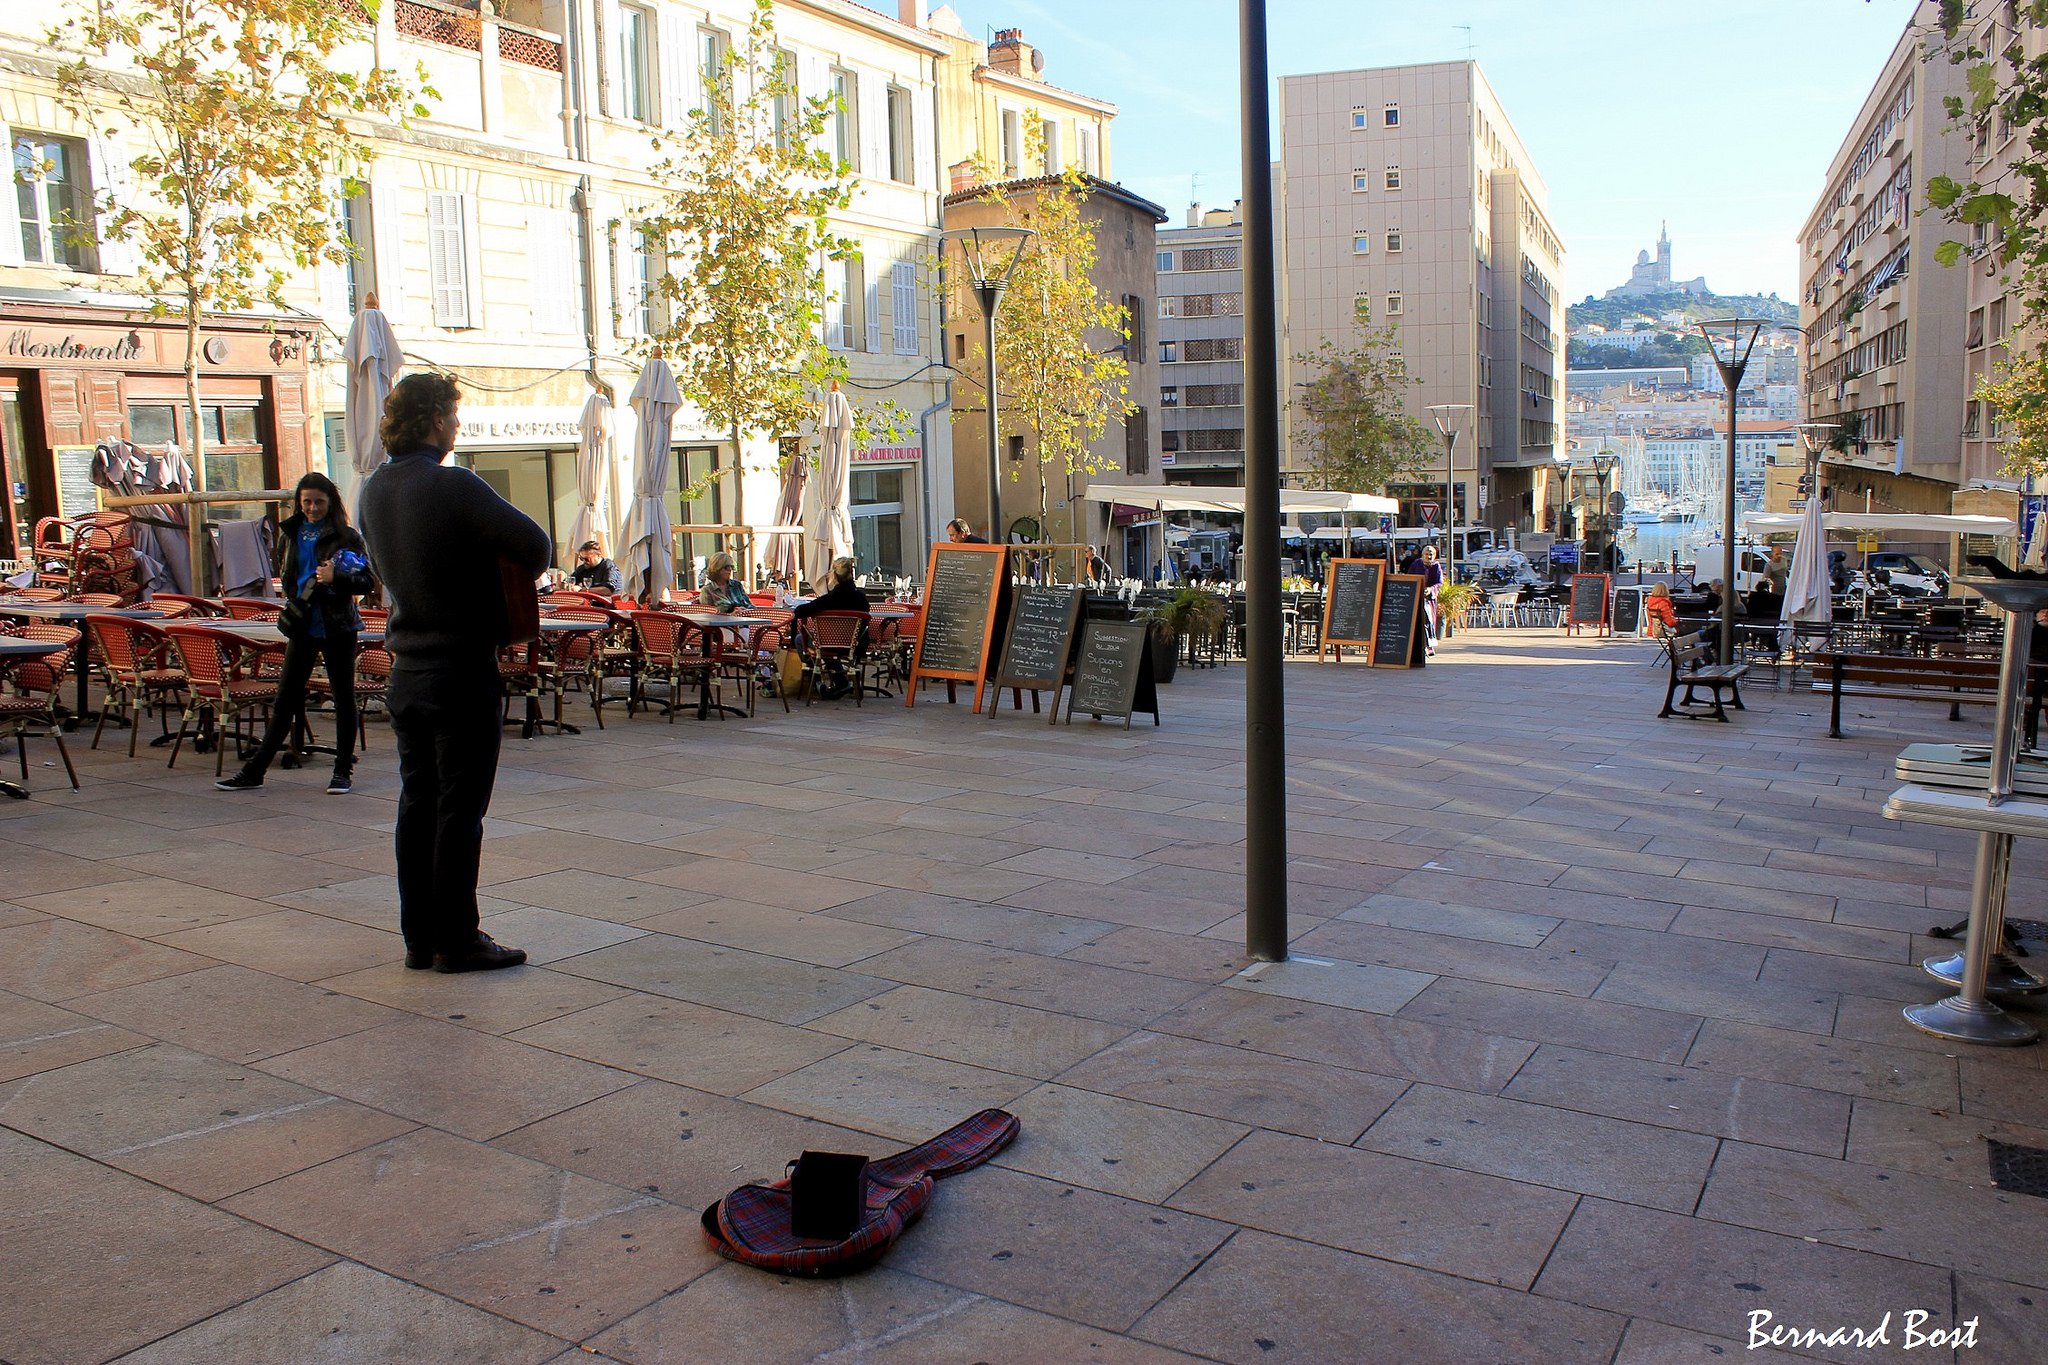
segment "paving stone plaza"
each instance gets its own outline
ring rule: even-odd
[[[1955,726],[1939,706],[1864,702],[1828,740],[1825,697],[1756,685],[1732,724],[1655,720],[1665,678],[1651,645],[1509,631],[1461,633],[1426,671],[1287,665],[1291,961],[1254,966],[1243,954],[1243,670],[1186,671],[1163,692],[1164,726],[1047,728],[1042,717],[850,700],[727,722],[642,717],[506,745],[484,862],[489,933],[532,952],[533,966],[458,977],[402,968],[389,841],[396,781],[389,730],[376,725],[352,797],[321,795],[322,769],[273,773],[260,794],[215,793],[210,755],[177,767],[76,741],[79,793],[30,745],[32,801],[0,803],[0,1351],[7,1362],[437,1361],[1703,1361],[1748,1358],[1751,1326],[1882,1332],[1884,1344],[1813,1346],[1820,1358],[2021,1362],[2048,1359],[2048,1201],[1991,1185],[1986,1139],[2048,1148],[2048,1050],[1967,1048],[1914,1032],[1898,1010],[1943,993],[1917,966],[1967,901],[1972,837],[1882,819],[1901,744],[1983,736],[1983,707]],[[1022,1134],[990,1164],[941,1183],[933,1209],[874,1270],[839,1282],[784,1279],[719,1259],[697,1226],[706,1203],[812,1149],[887,1154],[991,1105],[1019,1115]],[[2046,859],[2020,843],[2011,913],[2043,919]]]

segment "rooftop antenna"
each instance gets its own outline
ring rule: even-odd
[[[1454,25],[1452,26],[1465,34],[1466,60],[1471,61],[1473,57],[1474,46],[1472,38],[1472,25]]]

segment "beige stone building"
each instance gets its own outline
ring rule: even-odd
[[[1973,290],[1972,270],[1944,268],[1933,259],[1936,246],[1956,230],[1922,208],[1926,183],[1937,174],[1968,179],[1971,150],[1964,139],[1950,135],[1943,100],[1964,93],[1963,69],[1925,51],[1929,33],[1939,35],[1933,0],[1919,5],[1828,167],[1824,188],[1800,232],[1801,322],[1805,336],[1806,417],[1852,428],[1856,440],[1847,450],[1827,452],[1824,478],[1838,505],[1946,513],[1963,478],[1965,325]],[[1981,338],[1967,348],[1980,364],[1986,352]]]
[[[1466,404],[1475,410],[1456,446],[1455,523],[1542,531],[1561,491],[1553,460],[1563,449],[1560,426],[1565,380],[1565,303],[1560,291],[1565,249],[1548,217],[1546,184],[1476,63],[1465,61],[1282,77],[1277,113],[1283,144],[1276,175],[1281,292],[1281,392],[1292,395],[1307,376],[1296,358],[1327,340],[1347,345],[1355,307],[1365,305],[1375,325],[1395,324],[1414,386],[1409,411],[1422,418],[1431,404]],[[1440,462],[1410,485],[1387,490],[1402,500],[1402,524],[1420,524],[1422,504],[1443,501],[1444,471]],[[1293,408],[1283,407],[1283,471],[1298,470]]]
[[[742,0],[502,0],[494,7],[437,0],[388,0],[347,60],[425,70],[439,97],[411,128],[372,130],[380,152],[364,190],[344,205],[354,260],[295,278],[284,332],[303,336],[287,350],[313,366],[298,400],[264,373],[238,373],[238,392],[255,394],[257,425],[233,418],[259,445],[271,483],[323,458],[342,474],[340,341],[355,311],[374,294],[398,333],[410,365],[452,372],[467,390],[460,457],[563,540],[575,509],[574,459],[581,408],[593,388],[610,394],[618,409],[608,513],[616,529],[636,430],[627,404],[639,367],[634,344],[649,325],[647,285],[666,265],[633,226],[655,201],[653,136],[680,127],[701,102],[705,74],[744,31],[751,7]],[[780,0],[777,42],[793,61],[800,95],[837,94],[845,106],[826,133],[857,174],[857,198],[837,224],[862,247],[858,261],[828,264],[827,342],[847,355],[856,405],[892,398],[918,425],[911,439],[855,453],[852,509],[857,548],[867,566],[898,571],[918,562],[933,519],[928,469],[950,462],[936,291],[926,277],[947,176],[938,152],[939,78],[946,42],[851,0]],[[54,105],[40,18],[15,9],[0,21],[0,113],[15,143],[56,144],[76,169],[63,192],[89,204],[96,192],[129,193],[120,143],[71,124]],[[773,520],[778,439],[811,433],[748,433],[742,451],[686,406],[673,428],[670,515],[684,524],[733,520],[741,478],[748,521]],[[44,260],[20,263],[0,248],[0,308],[18,296],[72,311],[134,309],[140,301],[120,295],[121,253],[100,246],[66,258],[43,233]],[[161,423],[109,399],[95,410],[98,429],[151,438]],[[674,491],[712,469],[727,471],[707,497],[684,504]],[[26,428],[41,420],[41,399],[9,413]],[[0,239],[24,242],[18,221]],[[712,548],[702,536],[685,553]]]
[[[1004,529],[1063,544],[1104,545],[1113,516],[1109,505],[1090,503],[1081,496],[1092,482],[1127,482],[1149,470],[1160,372],[1150,340],[1156,230],[1166,219],[1162,208],[1118,186],[1090,177],[1083,216],[1094,228],[1097,258],[1092,277],[1097,291],[1121,302],[1130,319],[1128,338],[1104,329],[1090,333],[1089,344],[1099,351],[1123,349],[1129,372],[1127,396],[1134,409],[1090,444],[1091,463],[1106,470],[1093,475],[1040,461],[1033,436],[1006,434],[999,461]],[[970,291],[957,289],[947,319],[949,357],[962,376],[953,386],[955,513],[979,528],[986,523],[988,472],[982,318]],[[958,192],[945,203],[949,228],[1008,222],[1005,204],[991,203],[984,188]],[[1003,183],[998,188],[1006,201],[1028,214],[1033,200],[1049,180],[1042,178]],[[1022,517],[1040,522],[1037,536],[1016,525]],[[1014,302],[1006,302],[998,311],[998,327]]]

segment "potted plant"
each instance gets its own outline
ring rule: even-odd
[[[1438,588],[1438,610],[1447,638],[1455,627],[1462,626],[1467,612],[1478,600],[1479,591],[1476,585],[1468,583],[1447,583]]]
[[[1221,599],[1197,587],[1186,585],[1174,589],[1166,599],[1150,608],[1144,615],[1151,626],[1151,643],[1155,680],[1161,683],[1170,682],[1177,668],[1181,639],[1211,635],[1221,629],[1227,617],[1225,605]]]

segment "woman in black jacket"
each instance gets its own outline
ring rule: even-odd
[[[223,790],[249,790],[262,787],[266,770],[304,712],[307,683],[316,661],[324,662],[335,709],[336,759],[327,794],[345,794],[351,790],[357,715],[354,684],[358,637],[363,625],[354,599],[374,587],[361,537],[350,525],[339,489],[324,475],[309,473],[298,482],[295,491],[296,512],[280,525],[280,582],[287,604],[277,623],[287,640],[277,699],[258,749],[235,774],[216,783]]]

